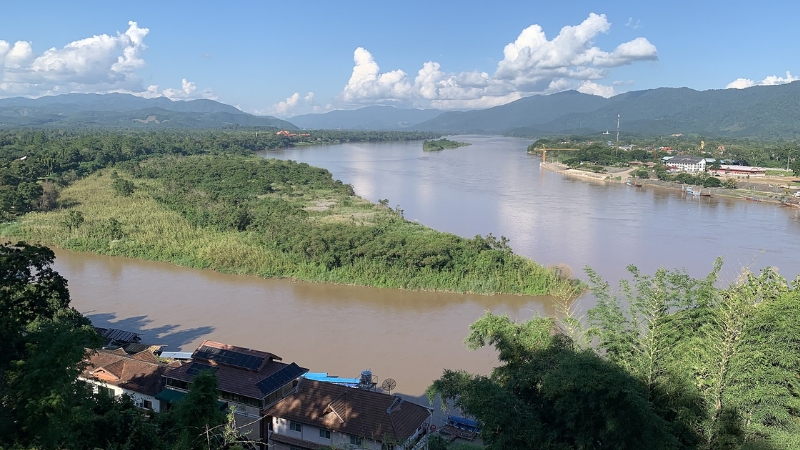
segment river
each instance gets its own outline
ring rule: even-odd
[[[627,264],[636,264],[647,274],[659,267],[684,267],[692,276],[705,276],[717,255],[725,258],[722,283],[733,281],[743,266],[776,266],[784,276],[794,277],[800,270],[800,211],[771,205],[718,198],[688,198],[676,191],[587,182],[540,170],[538,157],[524,152],[530,141],[500,137],[458,136],[474,145],[435,153],[422,153],[420,142],[355,144],[287,149],[260,153],[265,157],[297,160],[329,169],[336,178],[353,185],[357,194],[374,201],[385,198],[405,211],[405,217],[437,229],[467,236],[490,233],[508,236],[515,251],[545,264],[566,264],[584,279],[582,268],[589,265],[614,284],[624,274]],[[293,282],[221,274],[132,259],[57,251],[56,269],[68,278],[74,306],[99,325],[141,332],[147,342],[168,344],[167,350],[191,350],[205,338],[265,350],[311,369],[354,378],[361,370],[370,369],[381,379],[395,378],[399,393],[417,397],[446,367],[487,374],[496,361],[489,349],[469,353],[462,343],[470,324],[487,310],[522,320],[537,314],[551,314],[554,308],[548,297],[484,296],[417,292]],[[592,300],[580,299],[583,310]]]

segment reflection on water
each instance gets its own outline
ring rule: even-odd
[[[660,267],[685,267],[694,277],[706,275],[718,255],[726,258],[722,281],[732,281],[742,266],[778,266],[784,275],[794,277],[800,270],[800,211],[765,204],[714,198],[687,198],[681,192],[578,180],[539,170],[539,158],[525,153],[529,141],[508,138],[467,136],[456,139],[472,142],[473,146],[433,153],[422,152],[420,143],[349,144],[265,152],[262,156],[296,160],[329,169],[335,177],[353,185],[357,193],[373,201],[388,197],[391,206],[400,205],[409,219],[466,237],[490,233],[509,237],[516,252],[546,264],[567,263],[579,277],[587,264],[613,282],[625,274],[627,264],[637,264],[646,274]],[[191,350],[204,338],[269,351],[317,371],[352,377],[368,367],[381,378],[392,377],[398,381],[398,392],[418,396],[445,367],[487,374],[496,361],[492,351],[467,352],[462,342],[471,323],[488,309],[518,319],[554,312],[551,298],[462,295],[363,288],[262,279],[181,268],[160,263],[59,251],[55,267],[69,279],[74,305],[101,326],[113,326],[143,332],[147,342],[169,344],[169,350]],[[580,307],[585,310],[592,300],[582,298]]]
[[[519,319],[528,318],[537,313],[553,314],[550,299],[514,296],[486,296],[417,292],[271,280],[183,268],[167,264],[57,250],[56,269],[68,279],[74,306],[93,320],[94,325],[114,327],[143,333],[145,342],[169,345],[169,350],[192,350],[205,338],[273,352],[287,360],[294,360],[314,371],[324,371],[353,378],[368,367],[381,378],[392,377],[398,381],[399,392],[417,396],[446,368],[460,368],[487,374],[496,359],[490,351],[467,352],[462,342],[471,323],[488,309]]]
[[[401,205],[407,217],[437,229],[467,237],[490,233],[508,236],[515,251],[545,264],[566,263],[580,276],[584,266],[591,266],[608,279],[615,280],[623,276],[627,265],[634,264],[649,273],[660,267],[685,267],[693,276],[703,276],[710,270],[717,255],[725,258],[724,279],[732,280],[740,269],[755,259],[754,269],[776,265],[785,276],[794,277],[800,270],[800,255],[790,249],[800,247],[800,210],[725,198],[687,198],[682,192],[658,188],[642,188],[566,177],[540,170],[538,157],[524,152],[530,141],[504,137],[458,136],[458,140],[472,142],[472,146],[432,153],[422,152],[420,142],[350,144],[271,151],[262,156],[296,160],[329,169],[335,177],[353,185],[357,193],[373,201],[389,197],[391,205]]]

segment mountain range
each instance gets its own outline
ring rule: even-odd
[[[148,99],[127,94],[113,93],[109,94],[70,94],[40,97],[33,99],[19,97],[0,99],[0,128],[41,126],[75,128],[100,127],[145,128],[212,128],[238,126],[276,127],[290,129],[297,129],[291,123],[269,116],[257,116],[246,113],[232,106],[212,100],[202,99],[186,101],[175,101],[162,97]]]
[[[524,137],[573,134],[586,135],[616,130],[618,116],[622,134],[695,134],[724,137],[749,137],[763,139],[800,139],[800,80],[789,84],[733,89],[699,91],[687,88],[662,88],[629,92],[606,98],[571,91],[526,97],[504,105],[482,110],[444,112],[433,109],[405,109],[389,106],[371,106],[354,110],[337,110],[322,114],[308,114],[293,117],[287,121],[273,117],[248,114],[232,106],[211,100],[173,101],[163,97],[147,99],[126,94],[72,94],[36,98],[0,98],[0,128],[24,126],[74,127],[118,127],[151,129],[168,128],[273,127],[289,129],[407,130],[440,132],[446,134],[501,134]]]
[[[696,134],[725,137],[750,137],[766,139],[800,139],[800,82],[774,86],[758,86],[749,88],[699,91],[687,88],[663,88],[629,92],[606,98],[570,91],[547,95],[531,96],[503,105],[481,110],[440,112],[436,110],[407,110],[385,106],[301,116],[288,119],[299,126],[306,128],[326,128],[434,131],[450,134],[502,134],[525,137],[535,137],[558,134],[595,134],[616,129],[619,114],[621,132],[639,134]],[[399,126],[398,118],[403,118],[403,126]],[[434,116],[424,121],[424,115]]]
[[[308,114],[295,116],[287,119],[292,123],[301,128],[312,129],[337,129],[360,130],[378,130],[391,131],[408,129],[413,126],[439,116],[443,112],[435,109],[405,109],[388,106],[371,106],[353,110],[336,110],[321,114]]]

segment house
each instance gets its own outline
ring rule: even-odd
[[[165,388],[157,397],[168,404],[172,404],[185,396],[194,378],[202,371],[211,370],[216,375],[220,400],[226,402],[233,411],[237,426],[242,434],[254,441],[266,442],[269,422],[263,419],[265,410],[278,401],[294,391],[300,377],[308,371],[294,363],[288,364],[281,362],[281,358],[271,353],[206,340],[192,353],[190,361],[182,366],[164,374]]]
[[[665,163],[671,171],[680,172],[696,173],[705,171],[707,163],[707,159],[702,157],[682,156],[676,156],[665,161]]]
[[[766,170],[765,168],[749,166],[727,165],[721,165],[719,169],[709,171],[711,174],[719,176],[748,177],[762,177],[766,176]]]
[[[269,440],[270,448],[279,449],[359,448],[385,450],[411,448],[429,429],[432,410],[399,397],[378,392],[307,379],[302,379],[294,392],[265,411],[271,421]]]
[[[129,395],[138,407],[160,413],[161,405],[156,396],[161,389],[162,376],[170,371],[176,365],[168,365],[159,361],[157,357],[147,350],[131,355],[121,348],[113,349],[101,349],[89,354],[86,367],[78,378],[93,386],[95,392],[103,392],[116,398],[124,394]]]

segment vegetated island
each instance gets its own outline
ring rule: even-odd
[[[333,179],[327,170],[292,161],[268,160],[224,151],[224,144],[207,153],[200,150],[185,156],[189,141],[181,134],[159,133],[158,153],[125,158],[119,150],[128,148],[124,137],[111,133],[69,140],[52,136],[40,148],[63,148],[47,158],[33,157],[13,161],[3,169],[7,179],[17,179],[18,195],[31,197],[26,207],[21,197],[16,215],[0,225],[0,235],[67,249],[161,261],[222,272],[379,287],[488,294],[501,293],[532,295],[577,293],[584,287],[562,270],[546,268],[512,252],[507,240],[490,235],[467,239],[405,220],[401,208],[389,208],[387,199],[376,205],[355,195],[351,186]],[[114,165],[100,163],[113,155],[118,158]],[[220,144],[225,141],[225,133],[215,135]],[[49,180],[41,184],[34,183],[39,176]],[[26,142],[38,141],[21,133]]]
[[[423,151],[431,152],[432,151],[440,151],[446,149],[450,149],[472,145],[469,143],[452,141],[444,138],[436,140],[427,140],[423,141]]]

